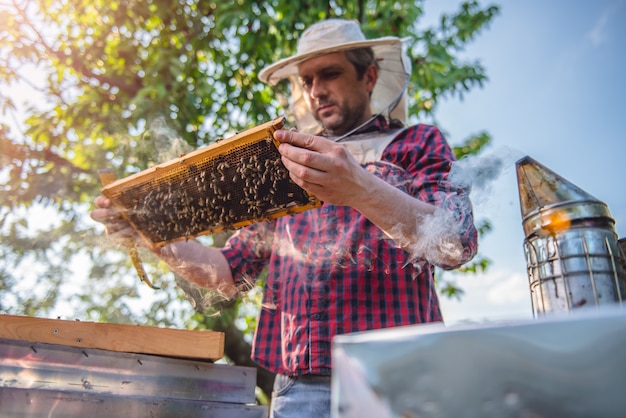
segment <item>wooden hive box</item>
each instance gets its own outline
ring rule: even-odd
[[[186,417],[261,418],[267,417],[267,408],[256,404],[255,394],[256,380],[256,369],[212,362],[222,357],[224,338],[222,333],[210,331],[192,331],[141,326],[110,324],[0,315],[0,417],[23,418],[73,418],[84,417],[99,418],[122,417],[144,418],[153,417]]]

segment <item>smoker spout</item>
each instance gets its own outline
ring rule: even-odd
[[[587,222],[615,224],[606,204],[567,180],[530,157],[526,156],[516,163],[521,212],[524,230],[527,237],[535,233],[542,234],[551,234],[561,230],[568,229],[578,224]]]

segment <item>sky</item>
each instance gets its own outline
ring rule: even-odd
[[[483,88],[475,88],[461,100],[452,97],[439,105],[435,117],[452,145],[459,144],[470,134],[486,130],[494,139],[484,153],[502,158],[504,169],[487,188],[472,194],[476,219],[487,218],[492,222],[493,230],[479,242],[480,253],[492,261],[485,274],[461,277],[457,282],[466,292],[460,301],[442,298],[443,315],[447,323],[533,319],[533,315],[523,245],[526,237],[523,231],[515,162],[525,156],[529,156],[606,204],[616,222],[615,230],[619,238],[626,238],[626,194],[622,189],[624,174],[622,167],[626,156],[626,131],[624,124],[626,105],[626,0],[517,0],[499,1],[500,13],[463,53],[464,59],[480,61],[485,68],[489,79]],[[424,25],[431,25],[440,13],[456,11],[460,1],[439,0],[426,2]]]

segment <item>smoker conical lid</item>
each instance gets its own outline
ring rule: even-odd
[[[613,221],[606,205],[594,197],[530,157],[526,156],[516,162],[521,211],[524,229],[527,235],[542,229],[550,231],[568,227],[576,220],[596,218]]]

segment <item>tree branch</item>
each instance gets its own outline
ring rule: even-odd
[[[141,88],[143,81],[141,77],[135,75],[133,84],[126,83],[118,79],[95,73],[85,65],[83,64],[84,60],[71,48],[69,54],[65,54],[49,45],[46,41],[41,33],[29,18],[23,8],[19,7],[15,1],[13,1],[14,8],[23,19],[25,24],[33,31],[39,43],[50,56],[54,57],[60,62],[65,63],[69,58],[71,63],[70,67],[77,73],[84,78],[97,80],[101,85],[106,84],[117,87],[132,96],[136,95]]]

